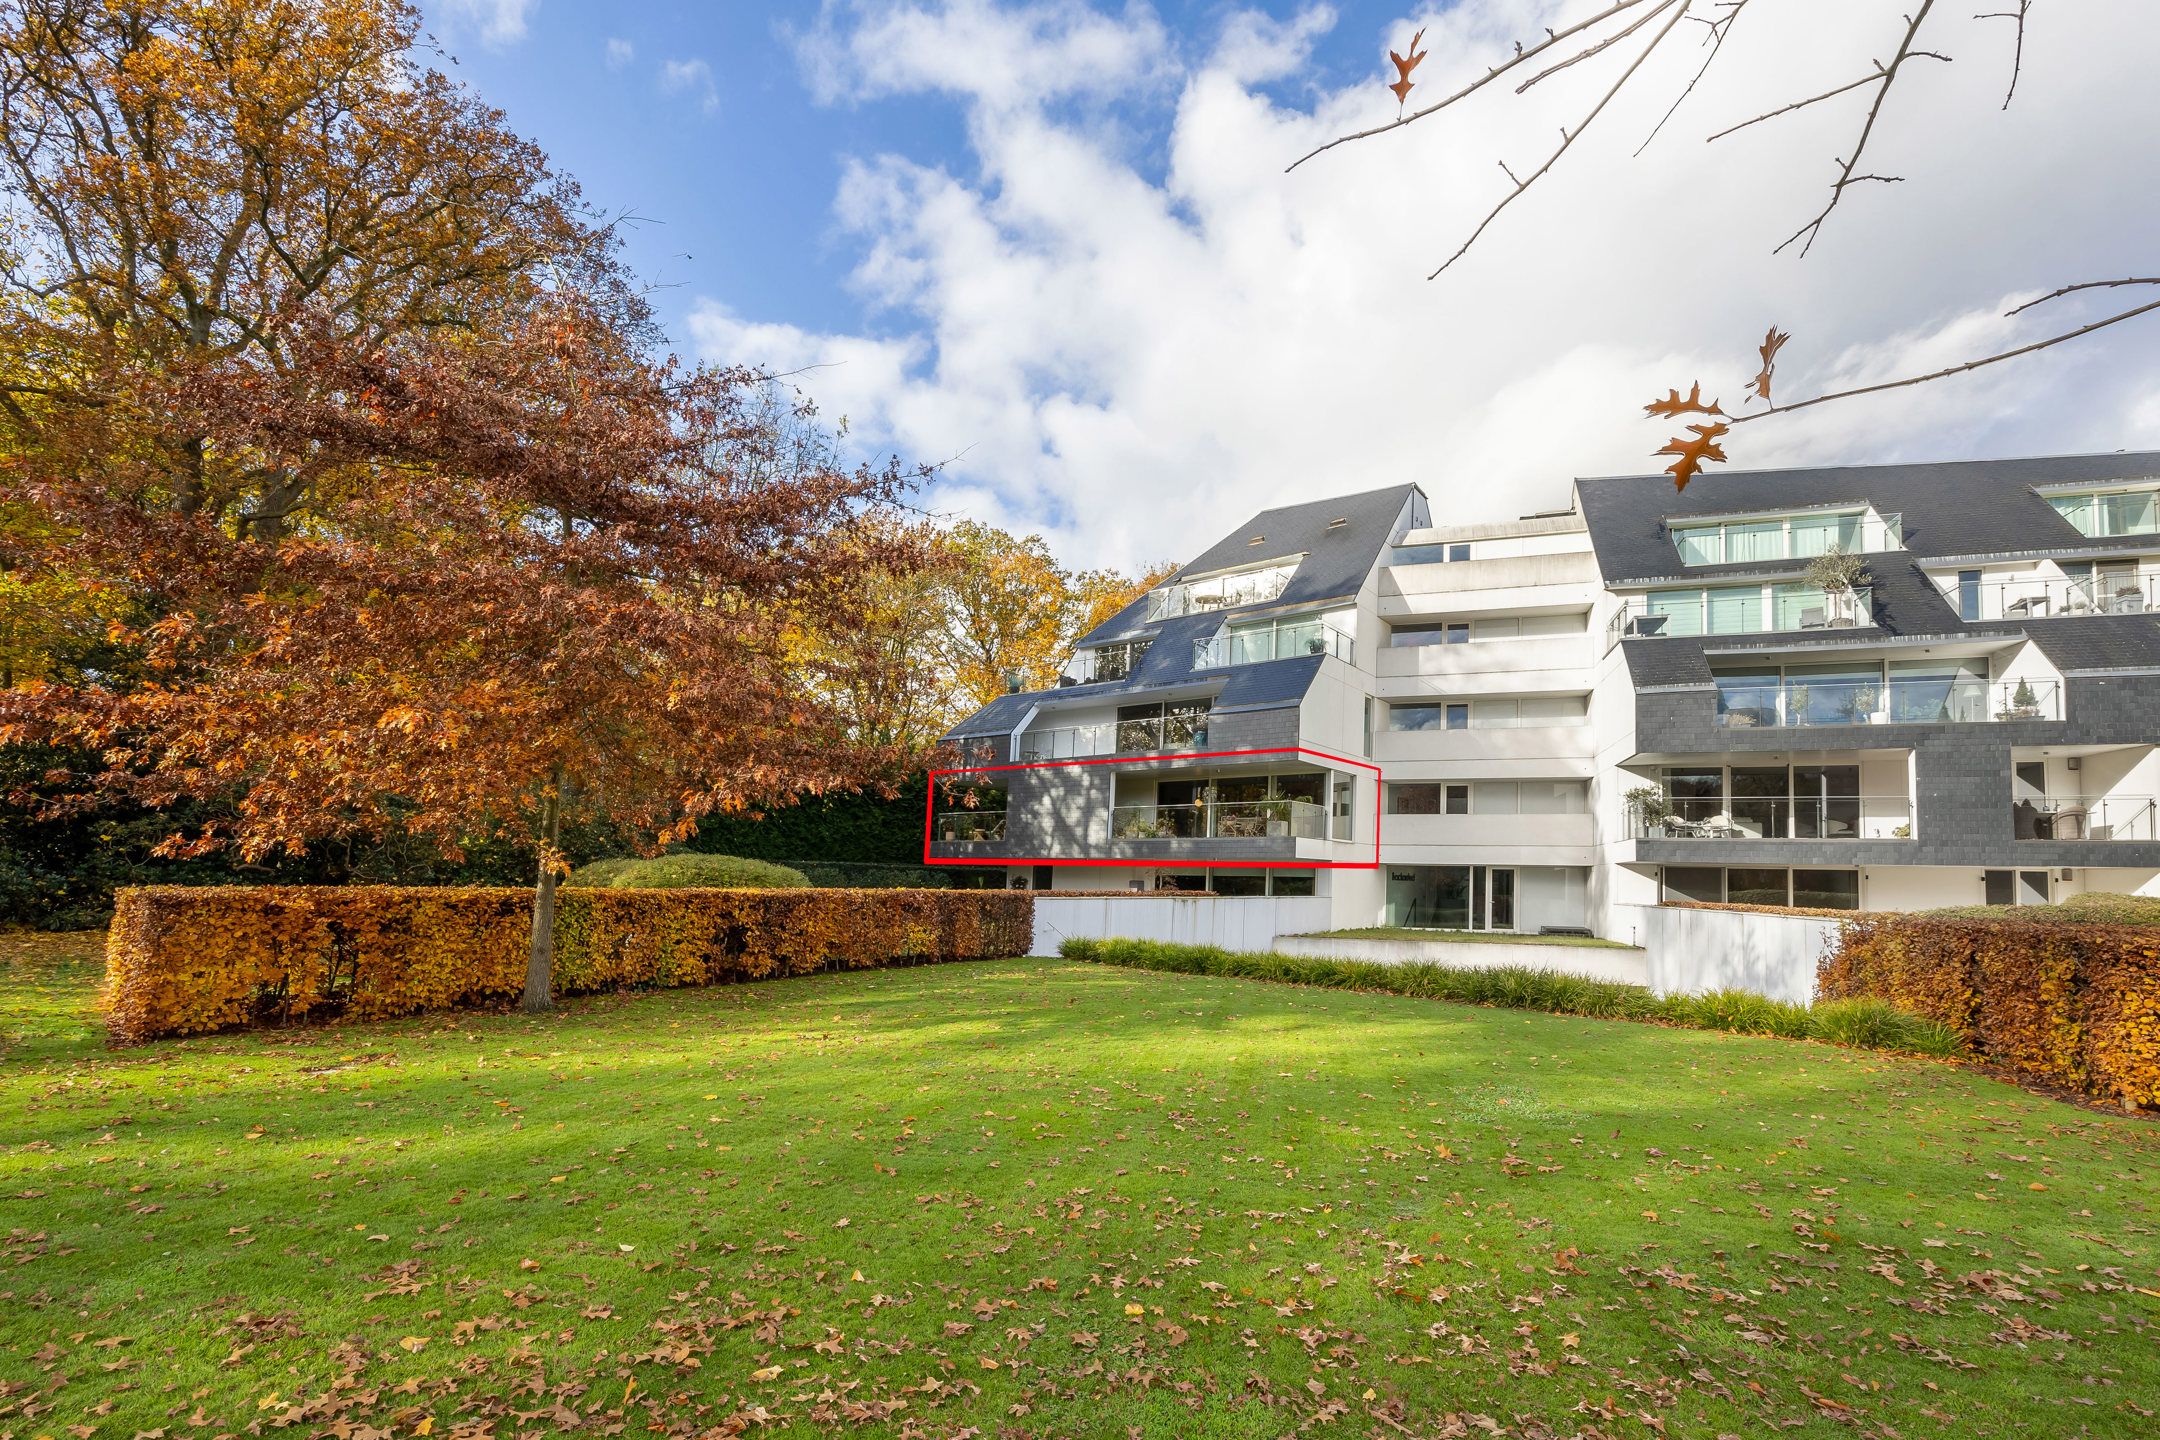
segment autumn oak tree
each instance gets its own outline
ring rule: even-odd
[[[570,803],[661,843],[703,816],[876,779],[897,756],[822,701],[863,659],[846,644],[806,658],[790,626],[852,634],[846,577],[865,569],[903,576],[921,557],[906,535],[879,522],[910,480],[895,466],[847,469],[790,441],[758,376],[652,360],[655,331],[606,229],[502,118],[416,59],[417,15],[395,0],[10,0],[0,7],[0,169],[9,221],[0,304],[10,337],[0,378],[0,566],[11,589],[83,587],[124,601],[105,621],[124,664],[38,676],[0,693],[0,739],[98,756],[89,799],[227,801],[207,825],[169,838],[167,852],[291,853],[336,836],[401,829],[454,853],[477,833],[529,841],[540,855],[527,1005],[547,1002],[560,825]]]

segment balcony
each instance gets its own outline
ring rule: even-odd
[[[2074,578],[2039,576],[2006,580],[1960,580],[1944,594],[1965,621],[2003,620],[2018,621],[2077,616],[2150,614],[2160,610],[2160,567],[2105,567],[2094,575]]]
[[[1886,724],[1972,723],[2063,718],[2060,681],[1990,681],[1975,679],[1923,679],[1879,681],[1750,681],[1744,677],[1718,676],[1718,725],[1728,728],[1765,727],[1781,728]]]
[[[944,813],[934,818],[933,837],[939,844],[965,844],[1001,842],[1005,837],[1006,812],[1001,810],[964,810]]]
[[[2094,796],[2052,796],[2018,801],[2013,807],[2014,832],[2018,840],[2106,841],[2111,840],[2151,841],[2156,839],[2156,821],[2160,821],[2160,809],[2152,796],[2115,794]]]
[[[1116,721],[1032,731],[1021,736],[1021,760],[1035,762],[1119,754],[1143,754],[1206,744],[1208,733],[1207,715],[1199,714]]]
[[[1169,618],[1270,602],[1280,597],[1298,567],[1298,559],[1278,564],[1166,586],[1150,593],[1147,619],[1151,622]]]
[[[1730,799],[1683,797],[1665,802],[1666,814],[1655,813],[1657,807],[1630,804],[1627,831],[1637,840],[1659,839],[1701,841],[1910,839],[1915,829],[1912,802],[1906,795],[1852,795],[1812,797],[1737,797]]]
[[[1317,620],[1229,630],[1194,642],[1194,668],[1231,666],[1309,655],[1330,655],[1347,663],[1354,661],[1354,641],[1351,635]]]
[[[1275,799],[1271,800],[1177,804],[1143,804],[1116,806],[1111,811],[1111,839],[1122,840],[1260,839],[1275,838],[1328,839],[1326,806],[1308,801]]]
[[[1781,582],[1763,586],[1717,587],[1708,590],[1661,592],[1624,600],[1607,621],[1605,650],[1609,650],[1622,639],[1673,636],[1698,637],[1846,629],[1874,625],[1871,587],[1861,586],[1848,591],[1827,591],[1817,587]]]

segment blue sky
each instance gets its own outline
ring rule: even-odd
[[[632,0],[607,5],[560,0],[446,5],[437,0],[423,11],[460,77],[501,108],[608,212],[631,211],[643,221],[628,228],[630,257],[639,274],[662,289],[654,300],[677,329],[698,295],[727,294],[748,315],[828,330],[877,322],[846,288],[857,254],[833,224],[832,207],[844,157],[894,152],[961,172],[972,169],[963,108],[944,96],[878,96],[857,102],[821,103],[804,82],[799,49],[814,46],[814,4]],[[1375,40],[1402,17],[1399,5],[1334,5],[1337,22],[1312,50],[1310,73],[1264,88],[1286,94],[1337,83],[1381,59]],[[1117,114],[1135,168],[1159,179],[1175,90],[1155,87],[1126,97]],[[1197,52],[1214,43],[1232,14],[1252,10],[1286,19],[1308,6],[1284,2],[1236,6],[1210,0],[1152,7],[1179,46]],[[524,16],[522,35],[488,37],[488,25],[499,10]],[[707,66],[709,78],[679,72],[671,87],[664,66]]]
[[[2011,317],[2017,302],[2074,281],[2150,273],[2160,213],[2148,138],[2160,130],[2160,7],[2147,0],[2084,0],[2076,23],[2036,8],[2014,105],[2002,106],[2014,39],[2008,25],[1937,6],[1926,40],[1957,60],[1916,68],[1884,109],[1869,161],[1901,182],[1852,191],[1806,257],[1775,245],[1814,212],[1867,107],[1860,91],[1706,144],[1740,119],[1863,76],[1904,25],[1885,0],[1756,0],[1669,126],[1644,143],[1701,62],[1693,27],[1656,54],[1553,171],[1440,280],[1424,278],[1528,168],[1629,63],[1638,34],[1520,96],[1504,86],[1401,132],[1338,149],[1287,175],[1287,161],[1325,140],[1393,117],[1385,50],[1426,28],[1418,101],[1444,93],[1609,0],[1340,0],[806,0],[797,4],[421,0],[461,79],[507,112],[602,209],[635,213],[629,254],[684,353],[793,374],[860,453],[941,464],[929,507],[1046,535],[1073,562],[1131,564],[1196,552],[1255,509],[1416,480],[1449,520],[1492,520],[1566,504],[1574,477],[1657,469],[1643,401],[1692,382],[1737,402],[1769,324],[1793,333],[1779,365],[1786,398],[1945,366],[2096,318],[2105,291]],[[1963,379],[1751,425],[1728,446],[1738,467],[2160,448],[2160,318]]]

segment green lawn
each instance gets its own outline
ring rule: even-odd
[[[1446,930],[1384,926],[1373,926],[1314,932],[1292,938],[1333,938],[1458,943],[1528,944],[1631,949],[1637,948],[1621,942],[1587,936],[1521,934],[1508,932]]]
[[[1117,1436],[1429,1435],[1471,1433],[1630,1436],[1852,1435],[1977,1437],[2151,1434],[2160,1395],[2159,1125],[2076,1110],[1946,1066],[1791,1042],[1049,961],[962,965],[579,1001],[546,1018],[465,1015],[105,1049],[90,1009],[94,967],[50,958],[0,967],[0,1435],[272,1434],[726,1433],[753,1423],[876,1435]]]

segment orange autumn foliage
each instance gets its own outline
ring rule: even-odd
[[[1838,950],[1823,962],[1818,989],[1823,999],[1879,998],[1953,1026],[1978,1054],[2036,1080],[2136,1107],[2160,1106],[2160,927],[1881,913],[1848,924]]]
[[[509,1003],[524,987],[532,891],[513,887],[156,887],[121,890],[108,945],[106,1025],[114,1043],[305,1019],[371,1020],[426,1011]],[[565,889],[558,896],[555,994],[709,984],[908,963],[1010,957],[1027,953],[1032,943],[1032,897],[1024,892],[900,890]]]

